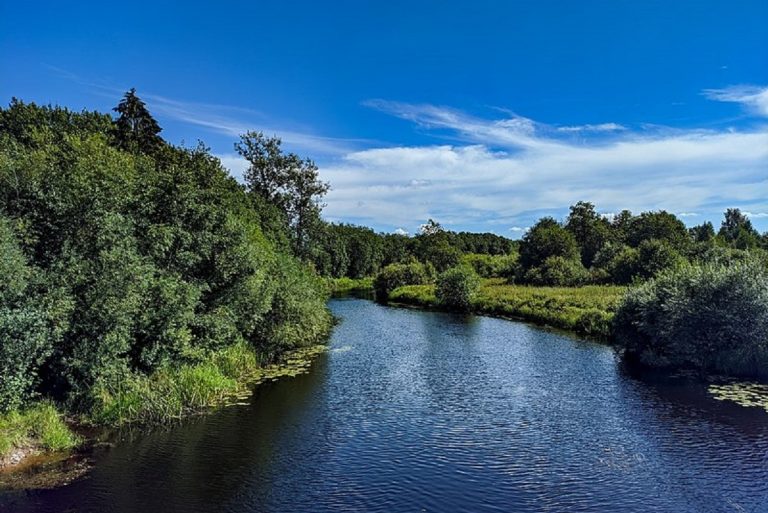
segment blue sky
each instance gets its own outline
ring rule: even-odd
[[[237,134],[251,128],[282,136],[287,149],[315,159],[334,190],[327,196],[326,218],[370,225],[382,231],[413,231],[430,216],[452,229],[495,232],[516,238],[541,215],[565,216],[569,205],[581,199],[593,201],[602,213],[664,209],[680,215],[689,226],[711,219],[718,226],[725,207],[741,207],[761,231],[768,231],[768,4],[765,0],[715,1],[487,1],[457,2],[412,0],[408,2],[80,2],[1,2],[0,12],[0,102],[13,98],[105,111],[114,106],[123,90],[135,86],[164,128],[163,136],[173,143],[205,141],[236,176],[244,166],[232,153]]]

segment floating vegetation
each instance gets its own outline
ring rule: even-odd
[[[709,386],[708,390],[715,400],[732,401],[741,406],[748,407],[756,407],[761,408],[768,412],[768,384],[764,384],[745,382],[733,382],[735,383],[715,384]]]
[[[250,404],[244,400],[251,398],[252,393],[251,387],[267,382],[277,381],[282,378],[289,377],[295,377],[308,372],[315,357],[328,350],[325,345],[316,345],[286,353],[280,361],[274,364],[254,369],[245,381],[242,388],[237,393],[230,396],[225,404],[227,406],[244,406]]]

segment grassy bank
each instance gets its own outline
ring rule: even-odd
[[[373,291],[373,277],[360,278],[356,279],[345,277],[340,278],[327,278],[326,283],[329,293],[334,294],[359,291]]]
[[[12,411],[0,415],[0,468],[18,463],[27,455],[39,452],[67,450],[77,446],[81,441],[79,437],[72,432],[65,422],[62,416],[51,403],[43,402],[21,411]]]
[[[161,369],[148,376],[129,375],[117,386],[95,388],[93,395],[93,404],[89,413],[72,416],[72,423],[110,428],[130,424],[161,424],[204,412],[216,407],[241,403],[250,396],[255,385],[283,377],[292,377],[307,371],[314,357],[326,349],[324,345],[310,346],[285,353],[277,363],[266,364],[255,351],[244,344],[239,344],[214,353],[200,363]],[[73,449],[84,441],[64,422],[64,416],[50,402],[41,402],[21,411],[13,411],[0,415],[0,469],[14,465],[30,454]]]
[[[323,351],[325,346],[312,346],[288,352],[276,363],[265,365],[254,351],[242,343],[216,353],[202,363],[160,370],[149,376],[134,376],[120,383],[118,387],[95,389],[95,405],[87,420],[98,425],[117,426],[133,423],[148,424],[164,423],[203,412],[217,406],[236,403],[245,399],[251,395],[253,385],[285,376],[294,376],[306,371],[313,357]]]
[[[608,338],[611,333],[611,323],[616,307],[627,288],[616,286],[549,287],[535,287],[506,284],[503,279],[484,279],[471,304],[471,310],[476,313],[497,316],[517,318],[600,338]],[[436,308],[440,307],[436,297],[434,285],[411,285],[397,288],[390,295],[389,302]]]

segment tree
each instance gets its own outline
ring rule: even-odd
[[[684,223],[674,215],[665,211],[660,211],[656,212],[644,212],[637,217],[633,218],[629,225],[627,235],[627,243],[633,247],[638,247],[642,241],[654,239],[666,241],[679,251],[686,249],[690,243],[690,239],[688,231]]]
[[[420,226],[419,230],[419,234],[427,236],[434,235],[441,233],[445,231],[441,224],[437,222],[430,218],[426,223]]]
[[[714,228],[711,222],[708,221],[700,225],[695,226],[689,229],[689,231],[694,242],[708,242],[712,240],[715,236]]]
[[[622,243],[627,243],[627,237],[632,221],[634,217],[630,211],[625,209],[615,215],[611,223],[611,230],[614,241]]]
[[[119,114],[114,127],[114,138],[119,148],[133,153],[139,152],[153,155],[163,144],[162,138],[158,135],[162,130],[157,122],[151,115],[143,102],[136,94],[135,87],[127,92],[117,106],[112,110]]]
[[[593,203],[580,201],[570,208],[570,213],[566,221],[565,228],[575,237],[576,241],[580,247],[581,255],[581,261],[584,267],[591,267],[595,257],[609,239],[609,222],[596,212]]]
[[[546,217],[539,220],[526,234],[523,238],[520,245],[520,256],[519,261],[524,271],[543,264],[546,259],[552,257],[562,257],[569,260],[579,259],[579,250],[574,236],[566,230],[554,219],[550,217]]]
[[[739,249],[748,249],[759,245],[759,234],[753,227],[751,222],[748,217],[741,212],[739,208],[730,208],[725,211],[724,217],[718,236],[730,245]]]
[[[276,206],[283,214],[286,227],[291,235],[291,240],[295,254],[303,258],[309,257],[311,235],[320,229],[321,198],[330,190],[329,184],[320,180],[317,166],[309,159],[302,159],[292,153],[284,154],[281,148],[281,140],[276,137],[267,137],[261,132],[247,132],[235,146],[236,151],[250,163],[244,177],[247,188],[250,194],[257,196]]]

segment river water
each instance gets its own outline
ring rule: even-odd
[[[172,428],[142,435],[95,454],[93,470],[72,484],[51,490],[17,491],[0,495],[0,510],[18,512],[389,512],[758,512],[768,512],[768,413],[712,399],[703,384],[683,380],[643,381],[626,374],[611,348],[524,324],[497,319],[390,308],[362,299],[344,298],[331,300],[330,307],[343,321],[336,329],[328,352],[316,361],[309,374],[261,386],[249,405],[230,407]]]

